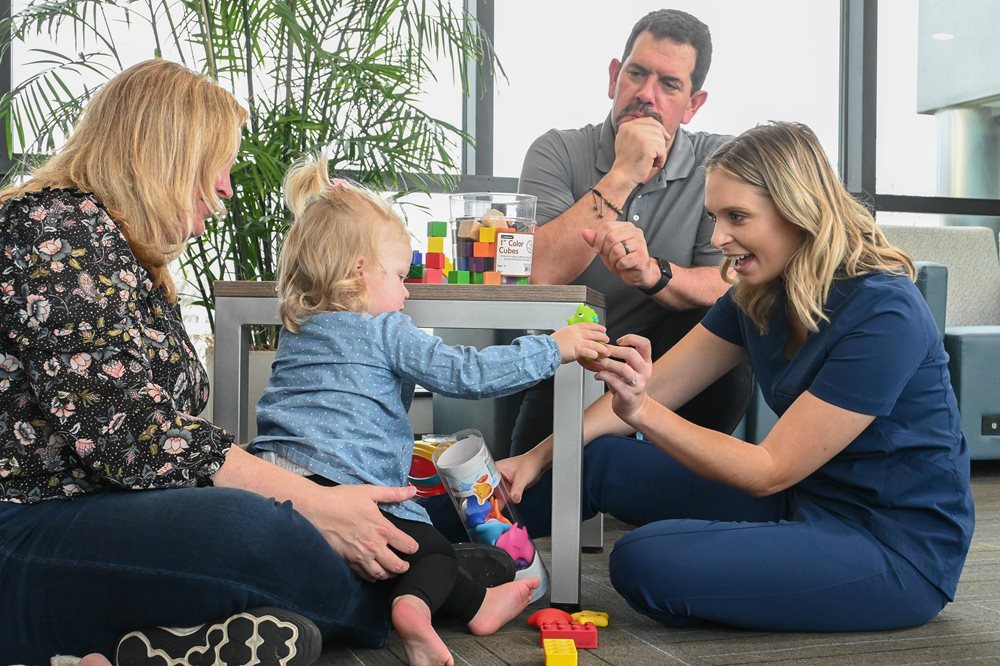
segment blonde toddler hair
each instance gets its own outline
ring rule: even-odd
[[[731,259],[724,259],[720,269],[725,280],[735,283],[734,299],[747,313],[764,335],[768,330],[768,317],[783,289],[792,312],[810,331],[817,331],[819,322],[829,320],[824,308],[833,281],[876,272],[903,274],[915,279],[916,273],[912,260],[904,251],[889,244],[870,212],[845,189],[829,162],[815,134],[802,123],[772,122],[751,129],[722,145],[706,163],[707,172],[722,171],[757,188],[773,201],[781,217],[801,230],[802,244],[786,265],[784,278],[756,286],[741,283],[730,275]]]
[[[169,264],[180,255],[189,236],[194,212],[193,193],[198,186],[210,208],[220,213],[225,211],[215,189],[215,178],[236,155],[242,127],[249,115],[233,96],[214,81],[179,64],[155,58],[131,66],[106,83],[87,104],[64,148],[31,172],[29,181],[0,191],[0,203],[46,188],[73,188],[93,194],[120,227],[133,252],[171,302],[176,302],[177,291],[169,272]]]
[[[278,271],[279,311],[284,327],[295,334],[310,316],[331,311],[366,311],[367,297],[362,278],[355,270],[358,260],[362,258],[367,266],[378,266],[379,244],[390,238],[410,239],[402,219],[383,198],[364,188],[339,181],[331,183],[326,158],[320,156],[297,162],[284,178],[285,200],[295,219],[289,230],[280,253]]]

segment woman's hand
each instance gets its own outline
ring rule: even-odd
[[[651,346],[649,340],[641,336],[630,334],[624,336],[617,341],[619,345],[609,347],[610,357],[601,361],[602,368],[594,378],[604,381],[612,395],[612,408],[616,415],[627,423],[632,424],[631,420],[642,407],[648,398],[646,391],[646,384],[652,373]]]
[[[370,581],[384,580],[406,571],[410,566],[391,549],[406,553],[417,552],[417,542],[391,524],[379,510],[379,504],[396,504],[412,498],[416,490],[412,487],[383,487],[367,485],[342,485],[328,488],[316,485],[323,495],[322,504],[312,511],[302,512],[320,531],[336,552],[363,578]]]
[[[392,525],[379,510],[379,504],[396,504],[412,498],[417,490],[413,487],[382,487],[367,485],[343,485],[332,487],[323,486],[254,456],[238,446],[230,446],[225,462],[212,478],[215,486],[239,488],[281,501],[292,500],[295,509],[314,525],[335,551],[363,578],[370,581],[382,580],[406,571],[409,566],[392,549],[404,553],[415,553],[418,547],[416,541]]]
[[[548,469],[549,465],[542,453],[540,444],[526,453],[497,461],[497,468],[503,478],[506,482],[510,501],[516,504],[520,502],[525,489],[535,484],[543,473]]]

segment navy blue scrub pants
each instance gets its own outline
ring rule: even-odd
[[[111,656],[117,640],[128,631],[153,625],[194,626],[261,605],[293,610],[314,620],[326,639],[345,639],[367,646],[382,646],[388,638],[389,622],[387,596],[376,586],[363,582],[332,549],[317,530],[290,505],[239,490],[209,487],[109,493],[68,500],[51,500],[32,505],[0,504],[0,663],[46,664],[54,654],[80,655],[95,651]]]
[[[820,507],[795,500],[793,490],[759,499],[693,474],[651,444],[626,437],[602,437],[584,449],[583,518],[602,511],[637,527],[617,542],[610,557],[610,575],[613,586],[635,610],[667,625],[680,626],[715,623],[755,630],[820,632],[888,630],[922,624],[936,616],[949,599],[900,556],[855,524],[838,519]],[[518,509],[533,537],[550,533],[551,477],[547,473],[524,497]],[[450,537],[466,540],[453,508],[433,498],[429,509],[436,525]]]

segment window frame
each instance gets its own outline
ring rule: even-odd
[[[1000,199],[880,194],[876,186],[876,148],[878,0],[841,0],[840,53],[839,151],[841,176],[850,191],[878,212],[918,213],[960,215],[1000,216]],[[464,100],[462,129],[475,139],[475,145],[466,145],[462,155],[461,173],[453,192],[474,192],[478,191],[517,192],[517,178],[493,176],[494,118],[494,82],[492,77],[481,77],[479,63],[470,63],[469,71],[473,73],[474,81],[470,88],[476,92]],[[477,19],[492,43],[495,29],[494,20],[496,0],[464,0],[465,10]],[[0,60],[0,95],[10,91],[13,77],[10,50]],[[6,138],[0,132],[0,169],[5,174],[13,164],[6,156]],[[6,17],[12,10],[12,0],[0,0],[0,10]],[[447,193],[441,185],[431,185],[431,193]],[[0,39],[10,40],[8,35],[0,35]]]

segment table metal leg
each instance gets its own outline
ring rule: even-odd
[[[552,562],[550,604],[555,606],[580,608],[580,534],[582,459],[582,422],[584,369],[576,364],[564,364],[556,371],[554,393],[554,427],[552,493]]]

